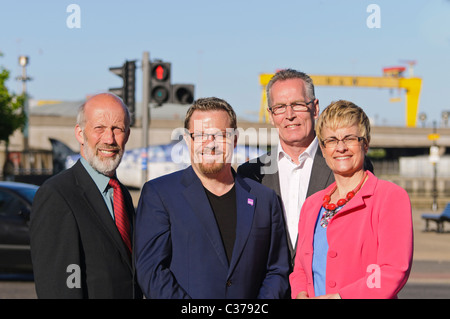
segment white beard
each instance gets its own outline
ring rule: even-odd
[[[97,154],[97,148],[92,148],[88,145],[86,136],[83,133],[84,140],[84,144],[82,145],[84,153],[85,158],[88,162],[95,170],[104,175],[109,176],[114,175],[115,171],[119,165],[121,161],[123,154],[123,149],[120,149],[119,153],[113,158],[109,158],[101,159]]]

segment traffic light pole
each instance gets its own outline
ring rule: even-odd
[[[148,162],[147,164],[148,156],[148,141],[149,121],[150,117],[149,104],[149,96],[150,88],[149,90],[150,80],[150,61],[149,52],[143,52],[142,63],[143,80],[142,101],[142,108],[141,112],[142,116],[142,142],[143,152],[141,155],[142,179],[142,186],[147,180]]]

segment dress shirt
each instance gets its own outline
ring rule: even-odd
[[[108,185],[110,177],[104,175],[95,170],[87,161],[87,160],[82,157],[81,156],[80,160],[82,164],[88,173],[91,177],[98,188],[104,200],[113,219],[114,219],[113,200],[113,188]]]
[[[326,295],[326,260],[328,249],[328,245],[326,233],[326,228],[323,228],[320,224],[321,219],[323,214],[325,213],[325,209],[322,206],[318,215],[315,227],[314,237],[313,242],[313,257],[312,268],[314,281],[314,285],[315,295],[317,296]]]
[[[323,228],[320,224],[322,217],[326,212],[325,208],[321,207],[317,218],[314,235],[313,244],[313,257],[312,268],[314,283],[315,296],[326,295],[326,276],[327,254],[329,249],[327,237],[327,228]],[[343,206],[339,206],[341,207],[336,208],[336,213],[343,208]]]
[[[314,158],[318,145],[317,136],[308,147],[298,158],[299,164],[295,164],[289,155],[284,152],[280,143],[279,142],[277,151],[278,155],[278,164],[281,196],[283,204],[283,210],[287,226],[286,229],[289,235],[291,241],[292,247],[295,247],[298,233],[298,226],[301,208],[306,198]]]

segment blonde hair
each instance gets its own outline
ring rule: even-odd
[[[369,119],[365,113],[360,107],[349,101],[343,100],[333,102],[323,110],[318,119],[316,125],[316,135],[321,143],[323,140],[322,129],[326,127],[331,130],[335,130],[341,127],[349,127],[355,125],[359,127],[359,132],[368,144],[370,143],[370,123]]]

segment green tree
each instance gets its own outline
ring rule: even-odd
[[[26,121],[26,117],[23,106],[24,104],[25,98],[24,94],[20,95],[10,94],[5,84],[5,83],[9,77],[9,71],[2,67],[0,67],[0,141],[4,141],[8,145],[9,141],[9,137],[18,129],[23,129],[25,125]]]
[[[24,110],[25,94],[17,95],[9,93],[5,83],[9,77],[9,71],[6,69],[0,66],[0,142],[5,141],[5,160],[3,168],[3,173],[4,179],[11,179],[13,172],[13,168],[12,164],[9,160],[9,137],[18,129],[23,130],[27,119]]]

